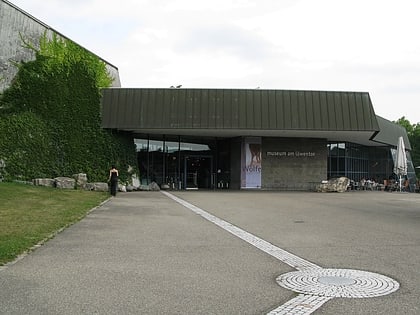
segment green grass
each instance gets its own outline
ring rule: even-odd
[[[107,193],[76,190],[63,190],[52,188],[13,183],[6,183],[0,182],[0,266],[15,259],[19,255],[30,249],[34,245],[53,236],[55,232],[76,222],[85,217],[89,210],[98,205],[109,197]]]

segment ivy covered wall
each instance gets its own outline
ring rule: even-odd
[[[5,167],[0,175],[7,180],[16,179],[29,180],[40,177],[72,176],[77,173],[86,173],[90,181],[106,181],[111,164],[116,164],[120,171],[120,177],[124,180],[129,178],[128,168],[136,168],[136,159],[135,146],[131,134],[117,133],[103,130],[100,125],[100,88],[111,86],[112,80],[106,69],[106,64],[97,57],[71,41],[54,36],[49,40],[45,35],[40,41],[39,49],[22,38],[23,46],[35,51],[36,60],[17,64],[18,72],[11,85],[0,97],[0,160],[4,161]]]

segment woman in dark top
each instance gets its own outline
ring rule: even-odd
[[[110,170],[109,173],[109,177],[108,181],[110,182],[110,191],[112,196],[116,196],[117,191],[118,187],[118,178],[119,174],[118,171],[114,165],[112,165]]]

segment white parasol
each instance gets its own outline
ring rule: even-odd
[[[394,166],[394,173],[398,176],[399,180],[399,184],[400,190],[401,192],[402,186],[402,176],[406,176],[407,174],[407,161],[404,142],[402,137],[399,137],[398,142],[395,161]]]

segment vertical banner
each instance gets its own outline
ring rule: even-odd
[[[244,138],[242,150],[241,167],[241,188],[261,188],[261,138],[257,137],[250,138]]]

